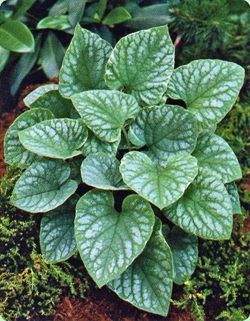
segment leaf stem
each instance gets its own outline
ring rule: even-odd
[[[126,140],[128,146],[128,150],[131,151],[131,147],[127,133],[123,125],[122,127],[122,131]]]

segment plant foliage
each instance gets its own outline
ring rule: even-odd
[[[106,284],[121,297],[141,309],[167,316],[173,281],[179,284],[188,279],[194,270],[197,259],[197,237],[216,240],[229,239],[232,231],[233,213],[239,208],[237,190],[233,182],[241,177],[241,170],[236,157],[229,145],[214,133],[217,124],[233,106],[244,80],[244,69],[233,63],[217,60],[198,60],[174,70],[174,47],[170,39],[167,26],[156,27],[131,34],[121,39],[114,48],[98,36],[76,25],[74,36],[63,61],[58,89],[47,87],[31,93],[26,99],[31,109],[20,116],[9,129],[5,138],[5,156],[10,164],[18,162],[27,168],[17,182],[13,191],[12,204],[25,211],[44,214],[40,232],[41,247],[47,262],[59,262],[68,258],[77,249],[87,270],[99,287]],[[74,117],[57,116],[62,105],[69,116],[75,107]],[[55,98],[60,96],[60,104],[53,104]],[[182,247],[174,242],[177,236]],[[47,101],[42,106],[37,100]]]

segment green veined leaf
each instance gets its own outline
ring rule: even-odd
[[[164,238],[161,232],[161,221],[156,217],[156,221],[152,235],[144,250],[126,270],[114,280],[108,283],[108,286],[120,296],[124,300],[129,302],[138,308],[149,312],[159,314],[165,316],[168,314],[169,303],[171,296],[172,289],[173,267],[171,251]]]
[[[47,28],[59,30],[64,30],[72,27],[68,19],[68,16],[66,15],[61,15],[57,16],[48,16],[41,20],[39,22],[36,27],[38,29],[43,29]]]
[[[44,109],[38,108],[40,109],[30,110],[25,112],[19,116],[9,128],[5,136],[4,140],[4,144],[5,162],[12,165],[17,164],[20,166],[25,164],[26,165],[30,165],[34,161],[39,159],[38,155],[32,153],[24,148],[24,146],[20,143],[19,136],[18,137],[19,132],[30,127],[47,119],[53,119],[54,117],[51,111]]]
[[[165,167],[161,166],[155,167],[150,159],[144,153],[133,151],[126,154],[121,160],[120,171],[124,181],[130,188],[149,201],[161,209],[171,204],[181,197],[187,187],[194,179],[198,172],[197,162],[195,158],[187,154],[179,154],[169,157]]]
[[[119,170],[120,163],[117,158],[106,153],[101,152],[89,155],[82,163],[81,168],[81,173],[82,181],[88,185],[95,187],[100,189],[109,190],[130,189],[124,185],[122,187],[118,184],[122,182],[122,177]]]
[[[128,20],[131,19],[131,16],[129,12],[123,7],[117,7],[108,13],[108,15],[103,19],[102,23],[105,25],[109,25],[118,24],[120,23]]]
[[[86,157],[90,154],[92,154],[100,152],[105,152],[110,154],[113,156],[115,156],[117,152],[119,144],[120,144],[120,139],[112,143],[106,142],[101,141],[92,131],[88,130],[88,137],[86,142],[85,143],[80,149],[83,155]]]
[[[123,272],[143,250],[152,232],[154,223],[154,213],[149,203],[137,195],[131,195],[125,198],[122,205],[122,212],[118,213],[114,208],[114,199],[111,192],[94,189],[80,198],[76,208],[75,229],[75,233],[78,249],[85,266],[92,277],[99,287],[103,286]]]
[[[35,42],[32,34],[28,27],[23,23],[19,21],[15,20],[10,20],[0,25],[0,45],[4,48],[11,51],[18,52],[30,52],[34,51]]]
[[[19,133],[19,138],[24,147],[32,152],[42,156],[65,159],[73,157],[82,154],[78,149],[83,145],[87,138],[87,128],[81,119],[75,120],[65,118],[63,119],[57,119],[47,120],[37,124],[24,130]]]
[[[235,214],[242,213],[241,208],[240,200],[238,192],[236,183],[235,182],[232,182],[225,184],[225,186],[230,197],[231,202],[232,206],[233,214]]]
[[[134,97],[118,91],[110,90],[94,90],[90,91],[86,91],[71,97],[73,103],[78,112],[86,124],[100,140],[108,142],[114,142],[120,138],[121,129],[127,119],[133,119],[139,111],[140,109]]]
[[[76,191],[78,184],[74,181],[68,179],[70,172],[70,167],[66,162],[62,160],[44,159],[29,166],[18,180],[13,190],[11,203],[15,206],[25,211],[33,213],[46,212],[52,210],[61,205]]]
[[[211,239],[218,240],[229,239],[231,235],[233,222],[232,207],[229,195],[225,187],[221,181],[215,177],[198,175],[194,181],[185,192],[183,196],[176,202],[163,210],[163,212],[166,217],[185,231],[196,235],[206,239]]]
[[[196,147],[192,155],[197,158],[199,167],[203,175],[214,175],[218,177],[223,183],[227,183],[234,180],[241,178],[242,176],[240,165],[236,156],[231,148],[228,144],[224,139],[217,135],[212,133],[204,132],[199,136]]]
[[[65,53],[65,49],[59,40],[53,32],[49,32],[49,33],[44,43],[43,48],[42,48],[40,57],[43,70],[46,76],[50,79],[59,76],[59,74],[62,63]]]
[[[32,109],[33,108],[45,108],[49,110],[54,114],[56,118],[80,118],[80,117],[73,105],[71,101],[62,97],[58,90],[59,89],[53,89],[54,85],[49,87],[40,89],[37,93],[34,93],[32,97],[27,96],[28,98],[29,107]],[[48,91],[43,93],[44,90],[45,92],[48,88]],[[34,100],[33,103],[29,101]],[[25,104],[26,102],[28,100],[25,100]],[[43,86],[44,87],[48,85]]]
[[[104,81],[105,66],[112,50],[111,44],[103,40],[97,35],[77,25],[75,29],[75,33],[65,55],[60,73],[60,85],[59,85],[61,94],[66,98],[70,98],[74,94],[93,89],[103,89],[107,87]]]
[[[141,146],[145,144],[149,147],[149,155],[151,154],[159,160],[166,160],[167,157],[175,154],[181,152],[181,153],[185,152],[190,153],[194,150],[198,134],[198,127],[196,118],[190,113],[183,108],[178,106],[164,105],[166,106],[145,108],[141,110],[134,122],[130,125],[129,136],[133,144]]]
[[[203,129],[207,128],[214,124],[218,123],[227,113],[233,105],[243,84],[244,76],[244,69],[240,66],[234,63],[220,60],[195,60],[184,66],[182,66],[174,70],[169,83],[167,93],[172,99],[181,99],[186,103],[188,110],[194,114],[198,119],[200,128]]]
[[[74,229],[75,207],[79,197],[77,194],[73,194],[64,204],[53,210],[44,214],[41,221],[40,236],[39,235],[40,241],[41,251],[44,258],[48,263],[55,263],[67,260],[69,258],[76,252],[77,248],[75,239],[74,234]]]
[[[169,79],[174,67],[174,48],[169,35],[167,26],[160,27],[154,28],[147,30],[142,30],[122,38],[116,45],[108,61],[105,76],[105,81],[110,88],[117,89],[125,88],[130,89],[140,104],[147,105],[155,105],[160,101],[162,96],[166,91]]]
[[[27,95],[24,99],[24,102],[26,106],[30,107],[32,103],[33,103],[41,96],[45,93],[51,91],[51,90],[55,90],[59,88],[59,85],[57,84],[55,84],[51,83],[53,84],[48,84],[41,86],[40,86]]]
[[[173,260],[173,281],[177,284],[182,284],[187,281],[194,271],[196,267],[196,265],[198,258],[198,240],[197,236],[193,235],[194,234],[184,232],[182,229],[177,226],[174,226],[170,233],[166,236],[166,240],[171,249]]]

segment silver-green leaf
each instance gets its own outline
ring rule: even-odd
[[[121,89],[124,87],[130,89],[140,104],[152,105],[156,104],[160,101],[162,96],[166,91],[169,79],[174,69],[174,47],[169,35],[167,25],[146,30],[142,30],[128,35],[122,38],[116,45],[108,61],[106,70],[105,79],[106,82],[109,87],[115,89]]]
[[[217,177],[211,176],[203,176],[199,174],[194,181],[188,188],[180,199],[163,210],[163,212],[166,217],[185,231],[196,235],[206,239],[212,239],[216,240],[229,239],[231,235],[233,223],[232,207],[229,195],[224,185]]]
[[[106,41],[100,38],[98,35],[80,27],[80,25],[76,25],[75,32],[71,42],[66,52],[61,69],[60,74],[59,86],[61,94],[66,98],[70,98],[74,94],[87,90],[108,88],[104,80],[105,66],[112,50],[111,45]]]
[[[196,118],[190,113],[183,108],[178,106],[165,105],[160,107],[152,107],[141,110],[134,122],[131,123],[129,133],[129,137],[133,144],[141,146],[146,144],[149,149],[149,154],[159,160],[166,160],[167,157],[175,154],[184,152],[191,153],[195,148],[198,135],[198,127]]]
[[[65,161],[61,160],[44,159],[44,160],[31,164],[20,177],[17,182],[12,193],[13,196],[11,202],[15,206],[25,211],[33,213],[46,212],[54,209],[62,204],[76,191],[78,184],[74,181],[68,179],[70,172],[70,167]]]
[[[55,119],[44,121],[26,129],[18,133],[20,140],[24,147],[32,152],[42,156],[65,159],[73,157],[81,154],[81,151],[77,150],[79,148],[83,145],[87,138],[88,131],[86,127],[81,119],[75,120],[64,118],[66,119]]]
[[[123,180],[119,170],[120,163],[117,158],[107,153],[100,152],[98,153],[89,155],[82,163],[81,168],[81,173],[82,181],[88,185],[101,189],[107,190],[130,189],[124,185],[123,187],[120,187],[119,184]]]
[[[184,192],[187,187],[194,179],[198,172],[197,162],[195,158],[187,154],[177,154],[168,158],[166,166],[155,166],[147,155],[137,151],[133,151],[126,154],[121,160],[120,171],[124,181],[130,188],[149,201],[161,209],[169,205],[174,202],[183,195]]]
[[[27,95],[24,99],[24,102],[26,106],[30,107],[32,103],[33,103],[41,96],[45,93],[50,91],[52,90],[56,90],[60,87],[59,86],[58,84],[45,84],[47,85],[40,86]]]
[[[92,91],[87,91],[74,95],[72,98],[73,103],[86,125],[91,129],[100,140],[107,142],[112,142],[117,141],[120,137],[122,127],[127,119],[133,119],[139,111],[140,109],[134,97],[118,91],[112,90],[90,90]]]
[[[120,296],[124,300],[129,302],[138,308],[149,312],[165,316],[168,314],[169,305],[172,289],[173,269],[172,256],[171,251],[162,234],[161,229],[161,223],[157,217],[152,235],[144,250],[126,270],[126,271],[112,281],[108,283],[108,286]]]
[[[49,212],[44,214],[41,221],[40,234],[40,245],[42,254],[47,263],[55,263],[67,260],[69,258],[76,252],[77,248],[74,233],[75,206],[80,197],[76,194],[74,194],[62,205],[55,209]]]
[[[174,226],[170,233],[166,236],[166,240],[171,249],[173,260],[173,281],[177,284],[182,284],[187,281],[194,271],[196,267],[196,265],[198,258],[198,237],[190,233],[187,233],[177,226]]]
[[[202,174],[214,175],[218,177],[223,183],[227,183],[242,177],[240,165],[236,156],[231,148],[225,140],[219,136],[210,132],[206,131],[199,136],[196,147],[192,155],[197,158],[199,167]]]
[[[181,66],[174,70],[169,83],[167,93],[172,99],[181,99],[186,103],[188,110],[196,116],[199,122],[199,127],[204,129],[207,128],[223,119],[226,114],[232,107],[236,99],[243,84],[244,78],[244,69],[240,66],[234,63],[220,60],[196,60],[191,62],[187,65]]]
[[[235,182],[231,182],[226,184],[225,185],[225,186],[230,197],[230,198],[232,205],[233,214],[237,214],[242,213],[241,208],[240,200],[239,195],[237,188],[237,186]]]
[[[26,129],[36,124],[48,119],[53,119],[54,117],[53,113],[48,110],[39,108],[34,110],[27,111],[20,115],[9,128],[5,136],[4,141],[5,162],[12,165],[16,163],[20,166],[25,164],[26,165],[30,165],[34,161],[39,159],[38,155],[32,153],[25,148],[21,143],[19,139],[19,135],[18,135],[21,131]]]
[[[80,198],[76,208],[75,229],[75,235],[79,252],[86,268],[96,283],[100,287],[112,280],[123,272],[143,250],[152,233],[154,222],[154,213],[149,203],[137,195],[131,195],[125,198],[122,205],[122,212],[120,213],[114,209],[114,199],[111,192],[94,189]]]

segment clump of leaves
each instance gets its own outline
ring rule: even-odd
[[[1,180],[1,197],[0,202],[1,206],[0,225],[1,234],[0,239],[0,246],[1,250],[0,257],[0,315],[7,320],[25,320],[31,317],[45,315],[49,316],[54,312],[55,304],[59,302],[62,295],[80,296],[84,298],[84,293],[88,285],[87,280],[86,271],[83,267],[79,267],[77,258],[73,258],[68,262],[63,262],[58,265],[46,263],[43,257],[39,252],[39,236],[38,234],[40,218],[36,217],[31,218],[25,213],[10,205],[8,201],[14,186],[14,181],[21,173],[20,169],[10,166],[7,170],[5,177]]]
[[[71,43],[66,53],[60,73],[59,87],[48,85],[36,89],[24,101],[30,108],[13,123],[5,137],[5,160],[9,163],[16,163],[28,167],[14,186],[12,204],[30,213],[44,213],[41,224],[40,237],[41,249],[46,261],[52,263],[66,260],[78,250],[87,270],[99,287],[106,285],[121,297],[141,309],[162,315],[167,315],[173,282],[181,285],[194,271],[198,255],[198,236],[207,239],[221,240],[230,238],[233,222],[233,213],[238,212],[239,200],[234,180],[241,178],[241,171],[237,158],[228,144],[214,132],[216,125],[233,106],[243,83],[244,69],[233,63],[217,60],[198,60],[174,70],[174,47],[169,36],[167,25],[133,33],[121,39],[114,48],[98,36],[82,28],[78,25]],[[165,102],[168,96],[180,103],[183,107]]]

